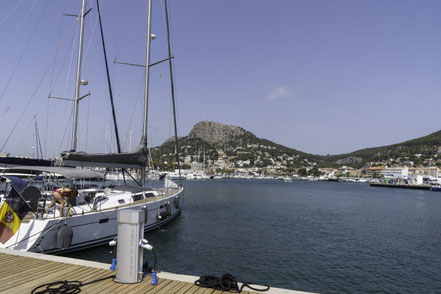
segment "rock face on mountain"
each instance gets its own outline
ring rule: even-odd
[[[340,165],[350,165],[355,163],[359,163],[362,162],[362,158],[353,156],[347,156],[349,157],[344,157],[346,158],[336,160],[335,162]]]
[[[230,143],[234,143],[240,145],[245,140],[252,138],[256,138],[254,134],[240,127],[235,126],[231,125],[227,125],[215,122],[207,121],[201,121],[195,125],[187,137],[192,138],[198,138],[211,144],[215,146],[221,146],[226,145]]]

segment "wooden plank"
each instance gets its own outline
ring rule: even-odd
[[[193,292],[188,292],[190,288],[191,290],[195,285],[190,283],[182,282],[183,283],[184,283],[183,287],[178,290],[180,291],[176,293],[191,293]]]
[[[129,287],[122,289],[121,289],[119,293],[121,294],[134,293],[142,291],[146,291],[150,285],[152,281],[151,276],[147,275],[148,276],[144,276],[143,281],[129,288]]]
[[[27,263],[19,261],[17,262],[13,262],[11,261],[7,262],[1,261],[2,266],[0,268],[0,275],[15,272],[18,270],[28,269],[33,267],[35,266],[36,267],[40,265],[46,265],[45,261],[42,260],[38,262],[31,262]]]
[[[146,281],[145,282],[145,288],[141,289],[143,290],[134,291],[133,294],[137,293],[136,294],[146,293],[148,290],[148,293],[156,293],[160,291],[163,288],[172,282],[171,280],[164,279],[160,279],[158,280],[158,284],[154,286],[151,285],[151,278]],[[132,292],[130,292],[131,294],[132,294]]]
[[[10,259],[14,259],[15,256],[2,253],[0,253],[0,261],[6,260],[5,261]]]
[[[83,268],[85,269],[81,269],[81,271],[77,271],[77,270],[73,271],[74,275],[70,277],[65,277],[65,279],[61,279],[47,280],[43,281],[44,277],[44,275],[39,281],[39,285],[36,285],[38,286],[32,288],[28,293],[33,289],[40,285],[56,282],[62,280],[75,281],[79,281],[84,283],[88,282],[88,279],[90,282],[90,277],[95,273],[101,270],[99,269],[88,267]],[[82,289],[87,286],[84,286],[80,288]],[[39,289],[42,290],[46,288],[44,288]]]
[[[213,291],[213,289],[212,289],[201,287],[194,285],[195,286],[190,289],[195,289],[194,292],[191,293],[200,294],[204,294],[206,290],[211,290],[212,293]]]
[[[16,267],[22,266],[27,267],[30,265],[36,264],[45,263],[49,265],[55,265],[56,263],[50,261],[38,259],[28,259],[21,257],[17,256],[17,257],[18,258],[14,259],[1,260],[2,264],[7,265],[11,268]]]
[[[114,282],[110,280],[104,284],[101,285],[90,289],[97,292],[95,293],[100,293],[100,291],[112,291],[108,293],[132,293],[140,291],[142,293],[144,293],[151,282],[151,279],[149,279],[147,284],[145,277],[142,282],[133,284],[126,284],[122,283]],[[109,290],[105,288],[112,288]]]
[[[70,272],[72,272],[72,268],[65,267],[64,268],[48,274],[44,276],[38,276],[28,277],[28,281],[22,281],[19,285],[15,285],[15,286],[13,290],[17,293],[29,293],[36,287],[42,284],[49,282],[61,280],[64,275]]]
[[[119,293],[124,292],[131,293],[137,289],[143,289],[138,287],[140,287],[140,283],[132,284],[126,284],[115,282],[111,279],[102,284],[98,287],[93,288],[89,289],[93,292],[90,293]],[[146,292],[145,288],[143,292]]]
[[[179,291],[185,284],[185,282],[178,281],[174,281],[174,282],[170,284],[166,287],[157,292],[158,294],[175,293],[179,293]]]
[[[104,292],[100,292],[95,290],[103,285],[109,285],[107,286],[108,288],[110,284],[108,283],[112,281],[112,278],[110,278],[105,280],[96,282],[82,286],[81,289],[82,293],[106,293]],[[84,284],[87,283],[95,281],[109,276],[109,272],[104,270],[100,270],[91,275],[88,280],[83,280]]]
[[[3,276],[8,278],[8,279],[7,282],[2,285],[2,288],[5,288],[7,285],[12,284],[19,282],[24,279],[32,279],[33,277],[37,277],[46,275],[48,273],[62,269],[65,267],[61,264],[54,265],[49,267],[44,264],[42,264],[37,267],[27,267],[26,269],[19,271],[11,271],[8,273],[4,273]]]
[[[153,286],[150,284],[148,284],[149,290],[149,292],[153,293],[157,293],[162,289],[164,288],[171,283],[172,283],[172,280],[164,279],[158,279],[158,284],[154,286]]]
[[[173,289],[178,286],[179,286],[179,282],[177,281],[171,281],[171,283],[170,283],[164,287],[155,292],[155,293],[160,294],[172,293],[176,293],[175,289],[174,291]]]
[[[107,285],[109,290],[111,290],[107,293],[119,293],[123,291],[128,291],[126,290],[135,291],[139,286],[140,288],[141,283],[126,284],[114,282],[115,281],[112,281],[105,285]]]
[[[52,266],[48,267],[46,264],[42,263],[37,266],[30,266],[22,270],[16,270],[1,274],[0,282],[1,281],[2,288],[6,288],[9,285],[13,285],[19,283],[23,280],[27,280],[32,279],[33,276],[43,276],[48,273],[64,268],[64,266],[59,264]]]
[[[106,293],[104,292],[100,292],[101,288],[105,289],[105,288],[109,287],[109,285],[113,284],[113,278],[110,278],[105,280],[96,282],[85,286],[83,289],[89,291],[86,293]],[[115,274],[111,271],[105,270],[100,270],[89,282],[104,278]]]

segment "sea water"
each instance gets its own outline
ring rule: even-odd
[[[169,272],[199,276],[208,274],[219,276],[230,272],[241,281],[248,281],[277,287],[321,293],[441,293],[441,192],[371,187],[365,183],[320,182],[296,181],[289,183],[272,180],[203,180],[185,182],[185,200],[182,213],[175,221],[157,230],[147,233],[146,237],[155,248],[158,258],[158,268]],[[109,246],[69,254],[73,257],[110,263],[113,256]],[[151,253],[145,251],[145,260],[152,260]]]

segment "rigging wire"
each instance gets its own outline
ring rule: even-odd
[[[3,99],[4,95],[8,88],[18,68],[31,41],[35,32],[39,25],[48,7],[49,2],[48,1],[37,23],[37,25],[35,25],[30,38],[28,40],[20,56],[19,60],[16,64],[11,75],[10,76],[0,96],[0,101]],[[35,6],[36,2],[35,0],[34,4],[29,12],[23,20],[19,27],[20,28],[25,22],[29,16]],[[11,39],[6,48],[9,47],[9,46],[15,37],[14,33],[14,37]],[[3,52],[5,48],[4,47],[2,51],[0,54],[0,56]],[[17,30],[16,33],[18,32]]]
[[[74,40],[76,39],[77,33],[78,30],[75,30],[75,34],[74,34],[72,39],[71,40],[71,50],[68,50],[65,55],[58,71],[55,81],[53,81],[53,87],[56,83],[57,85],[58,78],[62,76],[61,72],[63,69],[67,59],[68,61],[69,59],[69,65],[67,66],[68,70],[66,78],[64,85],[63,97],[67,97],[67,91],[68,83],[72,67],[74,51],[75,44]],[[69,110],[69,105],[65,103],[64,111],[63,115],[60,117],[64,118],[67,117],[67,114]],[[78,26],[78,18],[72,25],[71,30]],[[52,144],[50,145],[54,146],[55,144],[53,141],[54,137],[52,132]],[[68,121],[65,122],[66,126],[70,125],[69,124]],[[55,59],[57,58],[58,54],[56,54]],[[51,93],[53,90],[53,88],[50,91]],[[53,156],[57,156],[54,153]],[[54,125],[61,126],[57,124],[56,124]],[[52,151],[56,151],[57,149],[53,150]],[[70,58],[68,59],[69,54]],[[58,144],[61,145],[61,142]],[[53,133],[53,129],[52,127],[52,131]],[[50,100],[49,98],[48,101]],[[54,118],[57,119],[59,118]]]
[[[0,25],[16,10],[21,4],[21,2],[22,4],[24,0],[20,0],[22,1],[19,1],[19,3],[17,3],[15,7],[1,20],[0,21]]]
[[[41,86],[49,71],[51,67],[54,62],[53,58],[48,67],[45,71],[42,77],[38,83],[37,86],[32,94],[23,108],[22,112],[16,121],[13,127],[10,132],[1,148],[0,147],[0,151],[1,153],[8,142],[22,118],[27,109]],[[56,48],[55,52],[57,52],[61,49],[64,42],[70,34],[71,33],[74,26],[72,26],[71,30],[66,36],[66,37],[60,45]]]
[[[31,130],[32,120],[30,120],[26,126],[25,131],[26,129],[26,131],[22,133],[22,137],[18,146],[20,146],[20,152],[18,153],[25,153],[25,145],[26,147],[29,145],[25,144],[25,139],[27,139],[33,136],[29,136],[28,131]]]
[[[68,68],[67,76],[66,77],[65,84],[64,88],[63,97],[67,97],[67,90],[69,83],[70,76],[72,68],[73,58],[75,50],[75,44],[73,40],[72,45],[70,60]],[[77,36],[78,30],[75,30],[75,34],[73,39],[74,41],[75,40]],[[76,26],[78,27],[78,22],[75,22]],[[61,68],[60,66],[60,70],[61,72]]]
[[[106,49],[105,45],[104,36],[101,17],[100,8],[100,4],[99,6],[98,0],[96,0],[98,12],[98,16],[100,27],[101,36],[103,51],[105,63],[107,77],[109,94],[110,98],[112,114],[113,121],[114,125],[115,137],[117,145],[117,149],[118,153],[121,153],[121,149],[120,138],[119,136],[115,110],[114,103],[112,88],[110,78],[109,69],[108,65]]]
[[[61,147],[65,138],[65,137],[69,130],[70,126],[70,124],[68,123],[66,123],[65,131],[63,133],[62,131],[63,135],[60,141],[58,146],[55,151],[56,151],[55,154],[60,154],[61,152]],[[74,118],[73,117],[73,107],[69,116],[70,119]]]
[[[175,50],[174,46],[173,37],[174,36],[173,29],[172,21],[170,20],[174,17],[172,17],[173,9],[169,9],[169,21],[170,41],[171,48],[174,57],[174,54]],[[179,126],[179,103],[178,94],[179,93],[175,92],[175,103],[176,111],[175,115],[176,117],[177,123]],[[173,83],[176,90],[177,88],[177,76],[175,70],[176,67],[174,58],[172,60],[171,58],[172,65],[173,79]]]
[[[9,48],[9,47],[17,35],[17,34],[29,17],[32,11],[36,5],[38,1],[36,0],[34,2],[34,3],[26,15],[22,20],[12,36],[7,45],[0,50],[0,57],[6,49]]]
[[[51,68],[53,69],[51,75],[49,86],[49,91],[50,93],[53,86],[53,81],[55,70],[55,66],[57,55],[55,57],[54,66]],[[59,29],[57,37],[57,43],[61,42],[60,41],[62,28],[63,26],[63,20],[64,18],[62,14],[60,17],[60,22]],[[63,10],[64,13],[66,10],[66,6],[67,8],[68,1],[66,1]]]
[[[172,13],[173,9],[169,8],[168,10],[167,8],[168,14],[168,20],[170,21],[167,21],[167,17],[165,13],[162,13],[163,18],[166,28],[168,24],[169,32],[169,41],[171,48],[172,55],[174,58],[174,53],[172,52],[175,52],[174,47],[173,36],[174,36],[172,23],[171,18],[172,20]],[[177,89],[176,75],[175,68],[175,62],[173,57],[172,59],[168,60],[172,63],[171,72],[172,70],[173,79],[172,83],[174,88]],[[174,92],[175,100],[176,113],[174,113],[179,126],[179,117],[178,113],[179,113],[178,109],[179,109],[178,105],[177,92]],[[161,2],[162,7],[162,11],[166,11],[166,6],[169,7],[170,2],[167,2],[167,0],[164,0],[164,2]],[[171,127],[171,122],[172,116],[170,113],[170,129]],[[170,104],[170,109],[172,109],[172,104]],[[172,110],[169,111],[172,112]]]
[[[47,148],[48,131],[49,123],[49,113],[50,99],[47,99],[46,112],[45,130],[44,147],[44,158],[47,157]],[[50,93],[53,86],[53,82],[55,71],[55,67],[57,56],[59,54],[56,54],[54,62],[52,69],[52,72],[49,84],[49,93]],[[61,33],[63,25],[63,19],[64,19],[63,15],[60,15],[60,21],[59,30],[57,38],[57,45],[60,41],[61,37]],[[63,13],[64,11],[65,13],[68,2],[69,1],[65,0],[65,5],[63,9]]]
[[[99,23],[99,19],[97,17],[93,22],[92,20],[93,26],[92,24],[91,29],[89,35],[89,39],[87,40],[87,44],[85,49],[84,58],[86,59],[88,56],[89,50],[91,46],[92,42],[92,38]],[[85,138],[84,143],[85,141],[85,146],[84,150],[87,150],[88,141],[90,124],[89,125],[90,119],[90,111],[91,99],[88,99],[87,117],[86,122],[86,131]],[[90,70],[92,67],[91,63],[86,63],[87,71],[91,71]],[[100,4],[96,3],[102,8],[104,3],[104,0],[102,0]],[[93,1],[91,1],[91,8],[92,10]],[[89,93],[90,91],[90,84],[88,85],[89,89]]]
[[[138,103],[141,99],[142,91],[144,89],[144,85],[143,83],[139,83],[140,87],[139,85],[137,97],[135,100],[135,104],[133,108],[132,113],[130,116],[130,118],[126,134],[129,132],[132,126],[133,120],[135,116],[135,111],[136,113]],[[144,76],[143,80],[143,82],[145,78]],[[126,144],[126,141],[123,143]]]
[[[128,27],[129,29],[129,23],[131,22],[126,22],[126,26],[123,34],[122,39],[120,42],[120,45],[118,49],[117,47],[116,53],[115,60],[119,57],[119,53],[120,53],[122,47],[125,43],[124,41],[127,35]],[[133,18],[129,18],[129,19],[133,21]]]
[[[179,145],[177,125],[176,111],[175,96],[175,88],[173,76],[173,69],[172,56],[171,42],[170,31],[169,18],[168,13],[167,0],[164,0],[166,18],[167,38],[168,49],[169,65],[170,75],[172,103],[173,105],[174,132],[175,137],[176,159],[177,165],[179,172],[179,177],[181,181],[181,171],[179,153]]]

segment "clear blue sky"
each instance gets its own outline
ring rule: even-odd
[[[187,135],[195,123],[206,120],[241,126],[258,136],[305,152],[317,154],[334,154],[350,152],[363,148],[387,145],[422,136],[441,129],[439,112],[441,101],[441,1],[346,0],[318,1],[310,0],[242,1],[169,0],[171,19],[179,118],[179,135]],[[49,93],[59,97],[73,97],[76,56],[75,48],[77,26],[68,34],[76,19],[61,13],[79,14],[81,1],[42,0],[0,1],[0,148],[4,143],[12,128],[18,124],[3,150],[15,155],[24,155],[32,152],[33,116],[37,115],[41,141],[47,157],[51,157],[70,147],[72,103],[47,98]],[[138,142],[141,131],[143,69],[113,64],[115,58],[124,62],[144,63],[146,0],[127,1],[105,0],[102,9],[103,22],[121,135],[126,138],[124,148],[129,149],[129,134],[132,129],[132,146]],[[106,139],[106,133],[111,133],[111,120],[102,54],[98,32],[95,1],[89,2],[93,9],[87,20],[83,78],[89,80],[89,85],[81,90],[84,95],[89,89],[92,95],[82,101],[80,107],[79,148],[95,152],[107,152],[115,139]],[[149,145],[158,145],[173,134],[167,63],[152,69],[149,121]],[[152,45],[152,62],[167,57],[162,0],[154,0],[153,31],[157,36]]]

